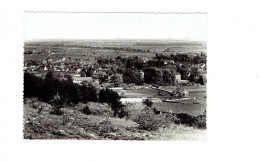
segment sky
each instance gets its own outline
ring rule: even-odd
[[[207,14],[162,14],[140,13],[24,13],[24,41],[43,39],[185,39],[197,41],[207,41]]]

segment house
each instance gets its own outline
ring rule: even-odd
[[[144,79],[144,73],[141,69],[140,71],[140,80],[143,81]]]
[[[82,84],[82,82],[93,82],[93,78],[91,77],[75,77],[74,75],[73,79],[73,83]]]
[[[175,80],[178,82],[181,81],[181,75],[180,74],[176,74],[175,76]]]
[[[144,64],[145,63],[148,61],[149,61],[149,59],[145,57],[142,57],[141,60]]]
[[[180,74],[176,74],[175,77],[176,82],[179,83],[188,83],[190,81],[188,80],[183,80],[181,79],[181,75]]]
[[[143,99],[141,98],[121,98],[120,101],[125,104],[126,103],[142,103],[143,101]]]
[[[78,74],[82,71],[81,70],[79,67],[76,71],[77,75]]]

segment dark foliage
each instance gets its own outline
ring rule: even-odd
[[[101,89],[98,95],[99,95],[99,101],[102,103],[108,103],[111,107],[112,111],[114,112],[114,116],[119,116],[120,118],[124,117],[128,115],[127,111],[124,110],[124,106],[125,107],[120,100],[121,99],[117,92],[114,91],[110,89],[106,88],[107,89]]]
[[[88,106],[85,106],[82,110],[83,113],[89,115],[92,113]]]
[[[130,83],[134,83],[140,85],[138,84],[142,84],[141,76],[139,72],[137,71],[139,70],[128,68],[126,68],[123,73],[123,82],[128,84]]]
[[[63,107],[63,102],[61,98],[57,92],[57,95],[55,95],[53,100],[50,101],[52,102],[50,102],[52,106],[53,106],[51,111],[50,114],[58,115],[62,115],[64,113],[61,111],[62,105]]]
[[[177,124],[182,124],[192,127],[196,127],[202,129],[206,129],[206,114],[203,114],[199,116],[195,117],[185,113],[179,113],[177,114],[172,114],[175,116],[174,121]]]
[[[36,75],[28,74],[30,73],[25,73],[24,76],[24,98],[34,97],[38,97],[39,94],[42,93],[43,85],[43,79],[35,76]]]
[[[152,107],[153,103],[151,100],[152,99],[147,99],[149,98],[145,99],[143,103],[149,107]]]
[[[53,77],[52,72],[46,74],[49,74],[47,75],[46,75],[45,79],[41,78],[29,73],[24,73],[24,98],[32,97],[36,97],[40,100],[46,102],[50,102],[57,93],[58,92],[60,96],[62,102],[68,104],[78,104],[76,103],[81,102],[85,103],[89,101],[97,101],[97,91],[95,87],[88,85],[89,86],[83,85],[79,85],[75,84],[70,80],[61,80],[54,78]]]
[[[174,71],[167,69],[166,68],[163,72],[163,77],[162,75],[163,81],[163,83],[167,85],[175,85],[176,84],[175,81],[175,75]]]
[[[177,54],[179,55],[174,55],[174,61],[177,62],[188,63],[192,62],[192,58],[191,58],[186,54]]]
[[[149,68],[145,69],[144,74],[144,82],[150,84],[160,84],[158,85],[162,84],[163,78],[163,73],[162,73],[161,69],[153,67],[151,68]]]
[[[207,59],[205,55],[201,55],[201,56],[198,55],[193,58],[193,63],[196,64],[206,63],[206,59]]]
[[[180,114],[175,114],[177,119],[179,120],[175,121],[176,124],[184,124],[190,126],[195,126],[197,125],[197,121],[196,117],[189,115],[185,113],[178,113]]]
[[[139,124],[139,129],[150,131],[154,131],[156,130],[163,125],[163,118],[160,117],[155,115],[152,109],[150,108],[144,108],[146,109],[142,110],[140,114],[138,114],[137,118],[134,119],[135,122]]]

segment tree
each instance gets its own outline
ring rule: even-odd
[[[128,114],[124,108],[125,107],[120,100],[121,99],[117,92],[114,91],[110,89],[106,88],[107,89],[101,89],[98,95],[99,97],[99,101],[102,103],[106,102],[107,103],[111,106],[112,111],[114,112],[114,116],[119,116],[121,118]]]
[[[161,70],[157,68],[153,67],[149,68],[147,68],[144,72],[144,79],[145,83],[152,84],[162,84],[163,80],[163,76],[162,78],[163,75]]]
[[[99,72],[95,74],[97,75],[95,76],[99,79],[99,83],[102,84],[104,82],[108,81],[108,75],[104,72]]]
[[[139,70],[143,69],[144,65],[142,61],[138,59],[134,62],[134,64],[135,68]]]
[[[202,58],[198,55],[193,58],[193,62],[194,64],[198,64],[202,63]]]
[[[132,58],[128,58],[126,62],[126,68],[132,68],[134,65],[134,60]]]
[[[175,80],[174,73],[168,69],[165,69],[163,73],[163,77],[162,75],[163,79],[163,82],[166,84],[174,84]]]
[[[58,91],[56,95],[55,94],[52,101],[51,102],[52,107],[53,105],[53,110],[49,113],[56,115],[62,115],[63,113],[61,110],[61,109],[63,105],[63,101],[61,100],[61,96],[60,98]]]
[[[97,100],[97,90],[94,86],[88,85],[83,84],[83,85],[79,87],[79,95],[81,102],[86,103],[90,101],[96,102]]]
[[[174,61],[176,62],[187,63],[191,63],[192,59],[186,54],[177,54],[179,55],[174,55]]]
[[[72,76],[67,74],[66,76],[65,74],[66,79],[70,82],[73,83],[73,77]]]
[[[122,75],[118,74],[113,74],[111,77],[111,81],[114,85],[115,87],[119,87],[123,82],[123,80]]]
[[[86,74],[86,77],[92,77],[95,69],[91,67],[88,67]]]
[[[44,85],[43,79],[38,77],[33,74],[28,73],[24,73],[24,98],[31,97],[38,97],[40,100],[41,98],[43,87],[43,83]]]
[[[80,73],[81,78],[82,77],[86,77],[87,75],[87,70],[86,72],[85,68],[83,68]]]
[[[142,84],[141,75],[138,70],[129,68],[127,68],[124,70],[123,77],[123,82],[129,84],[129,83]]]
[[[54,74],[52,70],[49,70],[45,76],[45,78],[50,78],[48,79],[54,78]]]
[[[198,80],[198,84],[199,83],[203,85],[205,85],[207,83],[207,79],[205,75],[201,75]]]
[[[181,75],[181,79],[185,80],[189,79],[189,70],[187,66],[183,65],[178,67],[178,71]]]

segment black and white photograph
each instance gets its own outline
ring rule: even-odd
[[[24,53],[23,72],[24,76],[23,131],[23,139],[63,139],[86,140],[142,140],[171,141],[200,141],[206,140],[207,124],[207,13],[156,14],[150,13],[36,13],[24,12]]]
[[[222,1],[193,0],[175,1],[168,0],[158,1],[136,0],[126,1],[112,0],[108,1],[100,0],[90,1],[86,0],[64,1],[47,0],[41,1],[26,0],[20,1],[2,1],[0,8],[0,42],[1,46],[0,63],[1,76],[0,111],[0,162],[22,161],[31,162],[50,162],[54,161],[69,162],[87,161],[92,162],[164,162],[168,161],[191,162],[259,162],[258,147],[260,143],[259,119],[260,109],[259,94],[260,88],[259,48],[260,27],[258,3],[254,1]]]

